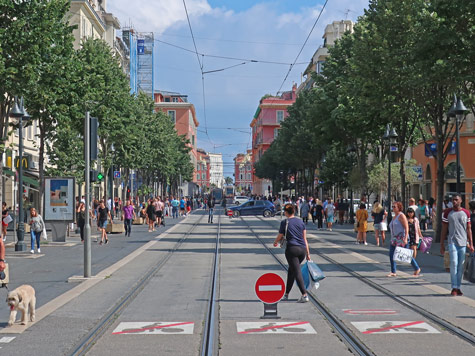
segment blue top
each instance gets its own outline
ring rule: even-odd
[[[180,208],[184,209],[185,207],[185,202],[182,198],[180,201]]]
[[[287,246],[298,246],[306,248],[305,241],[303,237],[303,231],[306,230],[306,226],[302,220],[298,218],[291,218],[282,221],[280,226],[279,233],[283,234],[285,235],[286,222],[288,221],[287,233],[285,237],[287,240]]]

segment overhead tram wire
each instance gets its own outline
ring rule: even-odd
[[[213,143],[208,133],[207,126],[206,104],[205,90],[204,75],[203,70],[204,62],[204,58],[202,54],[202,60],[201,62],[199,57],[200,55],[197,48],[196,43],[189,16],[186,5],[186,1],[184,0],[183,1],[183,3],[188,23],[193,42],[197,58],[200,68],[202,80],[202,86],[203,106],[203,110],[205,122],[205,129],[206,135],[210,143],[213,145]]]
[[[285,83],[289,75],[296,63],[300,55],[305,47],[307,43],[323,12],[329,0],[326,0],[320,12],[311,29],[305,41],[299,51],[294,61],[290,66],[288,71],[285,76],[283,81],[277,93],[277,96],[281,90]]]
[[[206,57],[222,59],[230,60],[243,61],[253,63],[271,64],[282,65],[290,65],[293,63],[285,62],[271,61],[267,60],[253,59],[236,57],[216,55],[209,54],[203,53],[198,52],[198,55],[202,57]],[[188,52],[196,54],[196,52],[187,48],[168,42],[162,40],[154,39],[157,42]],[[309,62],[299,62],[292,65],[308,65]],[[200,67],[201,69],[201,64]]]

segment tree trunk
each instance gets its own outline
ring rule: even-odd
[[[405,207],[406,207],[407,200],[406,193],[406,167],[404,159],[404,155],[402,151],[401,153],[400,168],[401,189],[401,200],[404,208]]]
[[[436,217],[436,221],[435,242],[440,242],[441,237],[442,217],[443,210],[444,188],[445,180],[444,182],[445,175],[444,160],[443,147],[444,141],[438,137],[437,144],[437,197]]]
[[[44,217],[43,204],[45,187],[44,186],[44,160],[45,152],[44,154],[45,148],[45,134],[44,127],[40,121],[39,123],[40,134],[39,157],[39,207],[40,215]]]

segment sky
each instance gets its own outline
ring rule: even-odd
[[[368,0],[329,0],[315,28],[286,81],[283,83],[284,78],[299,52],[326,0],[285,0],[263,1],[241,0],[185,0],[197,50],[206,56],[197,58],[197,54],[171,46],[174,45],[194,51],[194,45],[187,19],[183,0],[107,0],[106,10],[114,14],[124,26],[131,26],[140,32],[154,32],[155,42],[155,90],[175,91],[188,96],[188,101],[194,104],[199,122],[197,145],[209,152],[223,153],[224,177],[233,175],[233,159],[237,153],[244,153],[251,148],[250,123],[257,108],[261,97],[266,94],[276,94],[283,82],[282,91],[291,90],[293,83],[301,84],[301,76],[310,61],[313,54],[323,42],[322,37],[326,25],[334,21],[347,19],[356,21],[368,5]],[[204,89],[199,61],[205,71],[225,70],[204,74]],[[213,58],[208,55],[238,58],[234,59]],[[259,62],[244,61],[252,59]],[[279,64],[262,62],[278,62]]]

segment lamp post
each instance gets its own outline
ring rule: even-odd
[[[466,107],[465,107],[461,98],[454,95],[454,101],[447,115],[448,117],[455,118],[456,128],[456,191],[459,195],[461,191],[461,176],[460,155],[460,139],[459,128],[460,122],[463,118],[464,115],[467,111]]]
[[[18,180],[19,190],[18,188],[19,196],[19,220],[17,234],[17,242],[15,245],[15,251],[27,251],[27,246],[24,240],[24,222],[23,199],[23,120],[28,121],[30,117],[23,105],[23,98],[20,99],[20,106],[15,96],[14,102],[14,106],[11,112],[10,111],[10,116],[18,119],[19,123],[19,176]]]
[[[388,220],[388,224],[392,220],[391,207],[391,152],[396,152],[398,147],[394,146],[398,136],[394,128],[390,128],[388,123],[383,139],[384,141],[388,142],[389,146],[388,155],[388,194],[387,198]]]

